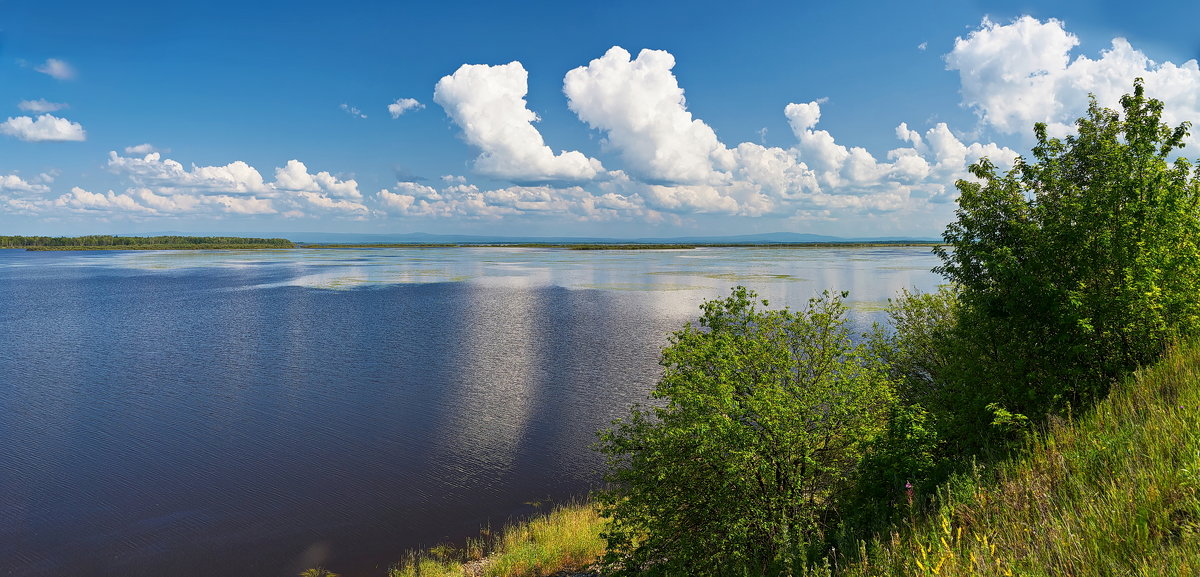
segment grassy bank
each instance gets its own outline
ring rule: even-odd
[[[1200,575],[1200,346],[1189,346],[1173,352],[1152,367],[1137,372],[1092,411],[1076,419],[1052,420],[1047,430],[1030,435],[1021,454],[990,471],[978,471],[943,488],[941,510],[864,547],[866,559],[837,573],[850,576],[1087,575]]]
[[[464,545],[442,545],[426,551],[411,552],[399,563],[389,570],[388,577],[534,577],[548,575],[561,571],[582,569],[592,564],[604,552],[604,542],[599,536],[602,520],[589,503],[575,503],[555,507],[550,512],[507,527],[495,534],[488,530],[482,531],[480,537],[470,540]]]

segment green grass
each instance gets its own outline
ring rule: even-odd
[[[1031,435],[1022,454],[998,465],[995,471],[978,471],[943,488],[940,510],[872,543],[863,543],[859,553],[865,558],[835,573],[848,576],[1087,575],[1153,575],[1172,576],[1200,574],[1200,346],[1187,346],[1171,352],[1163,361],[1138,373],[1114,389],[1109,398],[1080,418],[1053,420],[1045,430]]]
[[[426,551],[409,553],[405,559],[389,570],[388,577],[539,577],[565,570],[579,570],[593,564],[604,551],[604,542],[599,536],[602,520],[590,503],[576,503],[556,507],[547,513],[505,528],[497,536],[485,529],[479,538],[471,539],[462,547],[441,545]]]

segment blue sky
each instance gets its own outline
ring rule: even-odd
[[[1151,95],[1166,100],[1168,121],[1200,120],[1199,6],[1194,3],[1119,3],[1108,1],[1039,5],[1005,2],[738,3],[544,2],[512,7],[497,3],[224,2],[0,3],[0,234],[192,232],[323,232],[645,236],[791,231],[851,236],[937,236],[953,215],[954,183],[981,154],[1002,165],[1028,150],[1033,122],[1044,121],[1064,135],[1092,92],[1109,106],[1142,75]]]

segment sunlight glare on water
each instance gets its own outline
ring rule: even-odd
[[[848,290],[852,324],[860,330],[883,318],[882,307],[900,289],[933,290],[938,282],[929,248],[749,249],[594,251],[516,248],[382,248],[264,251],[0,252],[0,480],[0,575],[27,577],[67,575],[292,575],[317,562],[343,574],[380,574],[407,549],[472,536],[480,527],[533,511],[528,503],[582,495],[599,482],[601,459],[591,451],[596,431],[643,399],[661,372],[656,360],[670,333],[696,317],[701,303],[743,283],[777,306],[799,307],[823,289]]]

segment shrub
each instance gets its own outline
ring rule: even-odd
[[[705,302],[699,323],[676,332],[661,356],[665,372],[651,396],[659,402],[654,408],[635,407],[629,416],[601,434],[601,449],[609,459],[608,487],[597,499],[609,522],[604,534],[608,544],[607,562],[626,575],[646,571],[665,575],[774,574],[803,569],[813,545],[819,544],[837,496],[848,487],[868,445],[884,431],[895,396],[884,365],[862,344],[852,342],[845,320],[844,293],[813,299],[803,311],[760,309],[754,293],[738,286],[728,298]]]
[[[1200,321],[1200,209],[1200,176],[1186,159],[1169,160],[1175,149],[1182,147],[1189,125],[1171,128],[1161,123],[1162,102],[1145,97],[1141,80],[1120,100],[1124,115],[1091,102],[1087,115],[1076,122],[1078,133],[1063,140],[1048,137],[1045,124],[1038,124],[1032,162],[1021,159],[1003,176],[985,158],[970,168],[977,181],[960,180],[957,221],[948,226],[943,237],[952,248],[937,249],[943,263],[937,270],[958,288],[957,334],[963,345],[957,386],[948,402],[980,415],[990,403],[993,415],[1038,417],[1071,406],[1087,405],[1102,397],[1116,378],[1159,357],[1174,338],[1195,333]]]

